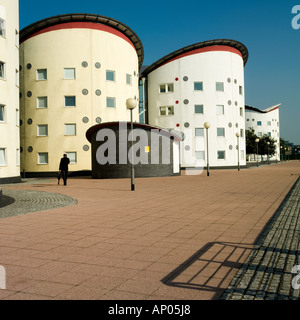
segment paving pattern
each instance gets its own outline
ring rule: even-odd
[[[223,294],[222,299],[231,300],[295,300],[300,298],[300,289],[291,283],[297,280],[297,270],[292,270],[295,266],[300,265],[299,257],[300,237],[300,178],[298,180],[260,236],[254,248],[243,265],[235,276],[227,290]]]
[[[0,204],[0,218],[3,218],[18,215],[25,214],[31,212],[41,211],[56,208],[74,205],[78,202],[74,198],[64,195],[56,193],[52,193],[40,191],[37,191],[5,189],[2,195],[2,200]]]

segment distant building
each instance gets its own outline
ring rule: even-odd
[[[19,125],[19,14],[18,0],[0,0],[0,88],[0,183],[16,182],[20,181],[20,148]]]
[[[248,49],[238,41],[221,39],[202,42],[180,49],[162,58],[145,69],[141,75],[143,81],[145,96],[143,108],[148,113],[148,124],[164,128],[181,131],[185,137],[181,149],[181,166],[185,168],[201,166],[207,166],[207,138],[206,134],[208,131],[208,142],[209,164],[213,167],[236,167],[239,161],[242,166],[246,165],[245,128],[245,101],[244,68],[248,58]],[[207,132],[204,126],[205,121],[211,125]]]
[[[258,137],[262,137],[263,135],[267,135],[272,138],[276,141],[276,146],[275,155],[272,157],[270,157],[270,160],[275,160],[280,161],[280,131],[279,112],[279,108],[280,104],[279,104],[263,110],[247,105],[246,105],[245,109],[246,113],[246,130],[253,128],[255,133]],[[254,160],[254,155],[249,155],[249,160]]]
[[[139,71],[143,61],[144,53],[142,44],[137,35],[127,26],[116,20],[98,15],[88,14],[65,14],[41,20],[21,30],[20,35],[20,62],[22,69],[20,74],[21,90],[21,146],[23,151],[21,155],[22,170],[29,176],[54,174],[58,169],[60,159],[65,152],[71,160],[70,171],[82,172],[91,170],[91,158],[90,143],[86,140],[85,133],[88,128],[99,123],[113,121],[126,121],[130,119],[130,113],[126,106],[126,99],[133,98],[138,99],[139,93],[138,89]],[[139,120],[138,107],[134,112],[134,122]]]

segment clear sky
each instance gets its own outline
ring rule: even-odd
[[[153,0],[149,1],[141,0],[104,0],[53,0],[49,1],[31,0],[20,0],[20,29],[39,20],[56,15],[68,13],[91,13],[106,16],[118,20],[127,25],[136,33],[143,43],[145,54],[144,65],[149,65],[166,55],[176,50],[195,43],[215,39],[233,39],[241,42],[249,49],[249,59],[245,69],[245,88],[246,104],[262,109],[281,103],[280,112],[280,122],[281,138],[300,145],[300,29],[296,30],[292,26],[292,19],[299,20],[296,14],[292,14],[292,8],[300,4],[300,0],[250,0],[245,1],[237,0],[216,0],[212,1],[192,0]]]

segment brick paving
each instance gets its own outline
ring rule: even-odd
[[[75,203],[45,210],[7,217],[0,219],[0,264],[6,269],[6,290],[0,290],[0,299],[7,300],[53,299],[114,300],[203,300],[222,299],[227,294],[243,295],[243,299],[252,299],[248,291],[246,295],[237,288],[235,292],[228,292],[236,281],[243,284],[247,280],[237,280],[258,246],[259,241],[268,235],[279,242],[293,236],[289,229],[294,226],[297,235],[297,211],[293,209],[293,216],[280,218],[278,209],[300,176],[300,161],[290,162],[242,170],[212,170],[208,178],[205,173],[201,175],[159,178],[136,178],[136,191],[130,191],[130,179],[95,180],[87,178],[70,178],[66,187],[57,185],[56,179],[42,180],[38,183],[31,183],[3,186],[3,193],[14,192],[36,192],[37,196],[47,193],[77,200]],[[271,281],[279,278],[284,265],[293,266],[294,260],[285,261],[283,255],[277,255],[277,250],[270,250],[273,244],[256,254],[277,263],[276,268],[271,262],[272,272],[267,268],[264,276],[272,275],[269,288],[259,288],[259,294],[265,294],[262,298],[276,298],[270,288],[276,288],[276,283]],[[289,278],[281,284],[283,298],[297,298],[299,292],[291,292],[291,277],[288,273]],[[275,221],[282,225],[280,237],[275,231],[266,229],[275,213]],[[297,263],[298,246],[297,236],[293,237],[288,252],[293,253]],[[260,270],[258,266],[253,272],[257,283],[263,283],[259,280]],[[11,203],[0,209],[13,212]],[[293,197],[298,199],[299,195],[295,193]],[[294,209],[295,204],[289,204]]]
[[[293,267],[300,264],[299,258],[300,238],[300,179],[299,179],[275,214],[256,243],[255,247],[247,259],[234,278],[231,284],[222,297],[222,299],[233,300],[294,300],[300,298],[300,290],[292,287],[292,280],[298,274],[291,271]]]

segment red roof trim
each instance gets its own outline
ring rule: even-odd
[[[135,46],[133,44],[129,38],[121,32],[109,26],[97,23],[87,22],[68,22],[66,23],[62,23],[48,27],[47,27],[36,32],[30,35],[26,38],[22,40],[22,42],[38,35],[48,32],[67,29],[90,29],[104,31],[115,35],[121,38],[126,41],[136,50]]]

